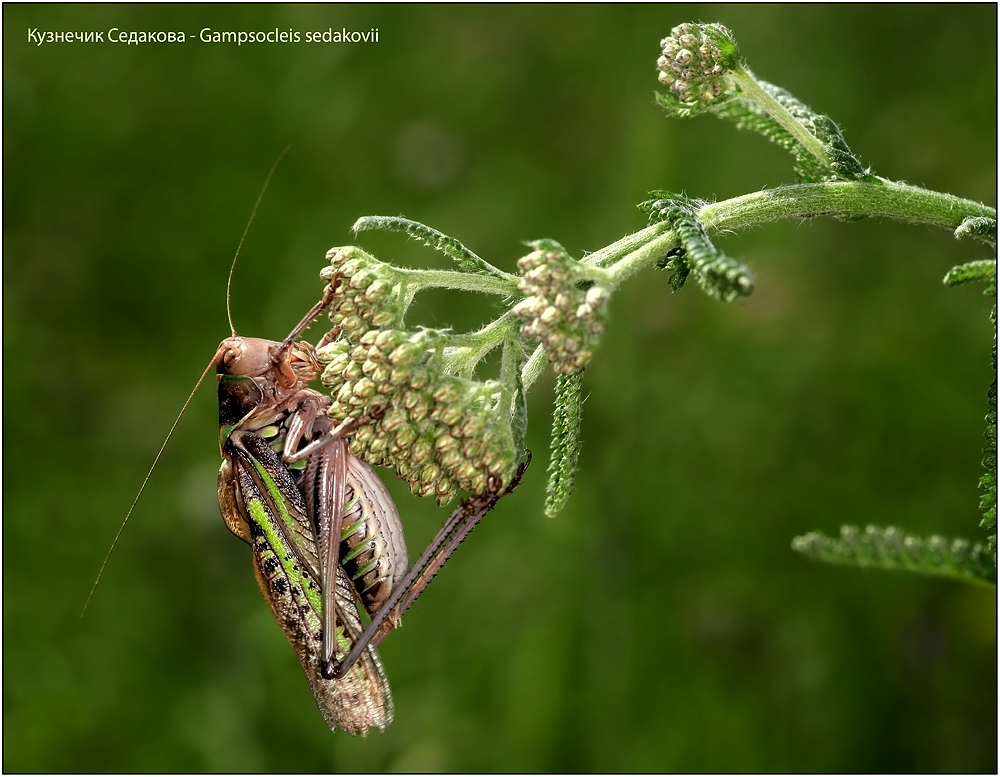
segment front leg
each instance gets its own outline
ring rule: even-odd
[[[317,423],[314,431],[314,422],[324,421],[327,428],[331,422],[324,413],[320,416],[312,406],[305,406],[293,414],[289,423],[283,456],[284,460],[289,463],[302,460],[334,441],[347,438],[359,428],[379,419],[384,415],[384,409],[377,407],[357,419],[347,419],[336,427],[327,429],[319,436],[314,436],[321,425]],[[301,439],[315,437],[302,448],[296,450]],[[320,399],[327,399],[323,395],[318,395]]]

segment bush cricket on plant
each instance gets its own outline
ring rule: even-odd
[[[214,364],[218,378],[221,465],[218,487],[220,510],[228,528],[252,547],[255,577],[272,612],[298,656],[327,726],[362,734],[391,723],[393,708],[388,682],[376,648],[463,539],[499,498],[517,486],[526,463],[505,487],[492,477],[485,492],[462,501],[415,566],[409,569],[402,526],[395,505],[374,469],[350,452],[345,438],[382,412],[376,406],[366,415],[337,425],[326,415],[332,400],[307,385],[321,372],[311,345],[296,340],[326,309],[340,279],[332,278],[323,297],[281,343],[236,335],[224,339],[190,395],[154,461],[155,465],[186,406]],[[149,478],[148,473],[107,555],[112,551]],[[361,604],[372,620],[363,632],[357,604]],[[252,213],[251,222],[274,170],[273,166]],[[227,311],[234,260],[227,285]]]
[[[389,583],[407,572],[407,557],[398,515],[381,481],[363,461],[351,462],[341,436],[348,428],[335,429],[323,411],[330,400],[307,385],[319,372],[309,344],[294,341],[324,308],[320,301],[282,343],[239,337],[231,325],[232,336],[222,342],[203,372],[171,428],[117,534],[88,597],[88,604],[114,547],[175,427],[210,368],[215,367],[219,381],[220,444],[223,460],[219,478],[219,504],[227,528],[252,546],[256,579],[276,619],[297,652],[325,721],[331,727],[363,734],[371,727],[383,728],[392,720],[392,701],[386,676],[375,648],[367,649],[357,671],[333,681],[322,678],[319,669],[327,656],[345,655],[363,631],[355,603],[361,580],[389,594],[382,576],[386,567]],[[359,495],[350,502],[373,501],[378,505],[344,542],[352,550],[366,533],[389,537],[384,559],[378,549],[357,555],[371,562],[366,575],[353,584],[339,561],[341,542],[332,542],[328,524],[321,529],[311,519],[316,514],[342,516],[345,497],[353,491]],[[239,244],[237,256],[263,195],[283,152],[269,173]],[[329,505],[337,493],[338,509],[319,507],[320,500]],[[227,283],[227,315],[234,262]]]
[[[413,567],[409,570],[401,521],[389,494],[372,468],[349,452],[344,438],[381,412],[379,408],[335,427],[326,413],[332,400],[307,386],[319,371],[310,345],[294,341],[328,306],[340,279],[334,277],[321,300],[282,343],[235,336],[222,342],[215,361],[219,375],[220,439],[224,460],[219,477],[219,504],[228,528],[253,547],[255,572],[264,596],[300,659],[327,724],[361,734],[370,726],[384,727],[391,719],[391,700],[376,648],[469,532],[497,501],[516,486],[527,462],[506,487],[492,479],[485,493],[464,499]],[[350,583],[372,620],[362,635],[354,603],[343,592]],[[355,710],[344,709],[342,685],[353,678],[351,687],[362,686],[367,693],[355,692]]]
[[[268,606],[297,653],[325,721],[331,727],[364,734],[370,727],[384,728],[393,718],[388,682],[374,646],[367,647],[357,670],[338,679],[323,678],[322,667],[339,655],[345,655],[362,635],[355,599],[359,595],[340,562],[342,522],[349,489],[357,503],[367,500],[361,527],[344,540],[367,532],[373,587],[389,586],[406,572],[407,558],[398,514],[379,478],[361,461],[352,464],[343,437],[360,424],[353,422],[335,428],[325,412],[331,400],[307,385],[319,372],[309,344],[294,341],[326,306],[326,299],[318,303],[282,343],[233,336],[222,342],[214,360],[218,374],[220,446],[223,457],[218,486],[220,510],[229,529],[252,547],[255,575]]]

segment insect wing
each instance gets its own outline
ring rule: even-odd
[[[317,533],[317,549],[319,560],[319,572],[323,596],[322,619],[323,630],[322,665],[327,666],[334,658],[336,650],[337,618],[339,592],[336,580],[342,572],[340,565],[340,539],[347,484],[347,462],[350,455],[345,439],[331,440],[320,450],[307,458],[303,478],[303,488],[307,513],[314,517]]]
[[[331,729],[341,728],[353,734],[365,734],[371,727],[382,729],[392,720],[393,706],[386,676],[375,648],[367,647],[357,665],[341,679],[327,680],[322,676],[323,624],[323,594],[316,534],[300,491],[286,465],[258,434],[234,431],[223,450],[231,463],[235,505],[247,522],[257,581],[273,615],[297,653],[323,718]],[[327,594],[336,610],[336,656],[338,661],[348,654],[363,630],[354,602],[352,585],[338,565],[333,591]]]

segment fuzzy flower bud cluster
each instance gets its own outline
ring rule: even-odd
[[[686,23],[674,27],[669,36],[661,41],[662,55],[657,61],[659,81],[669,88],[675,98],[683,105],[689,107],[705,107],[723,98],[729,90],[726,75],[735,65],[735,47],[730,32],[719,25],[701,25]]]
[[[561,247],[551,241],[539,241],[532,245],[538,249],[519,260],[518,265],[522,275],[518,288],[526,297],[511,310],[523,323],[521,331],[524,336],[540,339],[545,348],[548,359],[557,373],[569,375],[579,371],[589,362],[593,350],[605,327],[605,305],[610,294],[607,288],[581,277],[577,263]]]
[[[428,330],[413,333],[398,329],[371,330],[363,334],[355,343],[342,338],[317,349],[317,358],[325,367],[321,380],[330,389],[334,402],[328,414],[338,422],[381,408],[382,416],[358,429],[350,441],[352,453],[372,464],[392,467],[417,496],[435,495],[440,505],[451,501],[460,489],[478,493],[485,492],[490,475],[505,479],[512,470],[516,459],[509,427],[509,414],[497,407],[501,389],[497,382],[479,382],[441,373],[440,366],[444,340],[443,334]]]
[[[365,332],[397,322],[402,315],[403,280],[393,267],[380,261],[358,248],[349,246],[330,249],[326,256],[330,264],[321,271],[321,277],[328,282],[336,281],[334,299],[330,309],[330,320],[350,342],[357,342]]]

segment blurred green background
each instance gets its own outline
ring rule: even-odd
[[[175,414],[227,328],[224,297],[227,268],[267,170],[286,143],[295,144],[269,188],[237,266],[231,300],[240,333],[280,339],[320,295],[325,250],[355,241],[348,229],[360,214],[403,214],[448,232],[509,271],[529,238],[553,237],[576,253],[597,249],[645,224],[635,205],[656,187],[719,199],[791,181],[789,160],[779,149],[712,119],[668,122],[653,102],[659,39],[683,20],[721,21],[732,29],[755,72],[837,119],[858,156],[884,176],[996,203],[996,8],[992,5],[554,6],[4,6],[3,331],[4,335],[3,722],[5,771],[663,771],[988,772],[997,770],[996,590],[939,580],[815,565],[790,551],[791,537],[816,528],[835,534],[842,523],[898,525],[911,532],[980,538],[977,489],[991,339],[987,301],[976,288],[944,289],[944,271],[984,252],[943,232],[885,222],[776,224],[720,242],[754,269],[758,292],[726,307],[691,289],[671,295],[665,273],[648,273],[612,298],[610,327],[586,379],[585,441],[575,497],[555,520],[542,517],[552,374],[530,396],[529,444],[537,456],[524,486],[485,520],[381,649],[394,692],[397,718],[384,734],[357,739],[325,729],[291,649],[270,617],[253,579],[249,550],[225,530],[214,498],[218,457],[214,387],[203,386],[179,426],[114,554],[85,619],[78,616],[103,557]],[[101,31],[379,29],[378,44],[31,44],[27,29]],[[494,311],[482,298],[446,293],[422,301],[415,322],[464,329],[486,322]],[[404,517],[412,559],[444,520],[447,511],[408,495],[394,477],[389,484]],[[358,242],[383,259],[416,266],[442,265],[439,257],[399,237],[364,235]]]

